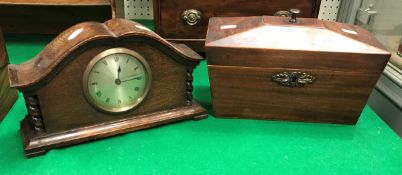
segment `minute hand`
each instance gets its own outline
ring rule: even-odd
[[[141,74],[137,75],[136,75],[126,78],[127,79],[122,79],[121,82],[131,81],[132,80],[137,79],[143,75]]]

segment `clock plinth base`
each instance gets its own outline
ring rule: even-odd
[[[196,121],[208,118],[208,114],[207,113],[204,115],[200,115],[193,117],[193,120]]]
[[[47,150],[33,151],[25,151],[24,149],[25,157],[30,158],[38,156],[45,155],[47,152]]]
[[[28,147],[30,144],[30,138],[36,137],[34,136],[36,135],[34,131],[31,127],[29,127],[27,115],[20,123],[21,134],[23,143],[24,153],[27,158],[29,158],[38,156],[46,154],[47,150],[41,149],[42,148],[34,149],[28,148]]]
[[[95,125],[54,133],[45,133],[40,135],[36,135],[33,129],[29,125],[26,117],[21,122],[21,135],[22,135],[24,151],[27,158],[33,157],[45,154],[49,150],[67,146],[111,136],[156,126],[188,119],[200,120],[201,119],[207,118],[207,111],[197,103],[193,102],[191,106],[185,106],[169,110],[162,111],[149,114],[140,115],[129,118],[116,121],[103,123]]]

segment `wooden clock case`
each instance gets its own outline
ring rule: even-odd
[[[12,88],[10,88],[9,80],[8,71],[7,67],[9,63],[8,57],[5,45],[5,41],[2,34],[2,32],[0,29],[0,122],[2,121],[18,97],[18,94],[16,89]]]
[[[122,19],[113,19],[104,23],[92,22],[86,22],[75,25],[62,33],[52,41],[35,57],[27,62],[17,65],[10,65],[9,68],[11,85],[17,88],[23,93],[28,111],[28,115],[21,121],[21,132],[26,157],[30,157],[43,154],[48,150],[55,148],[97,139],[131,131],[191,118],[199,119],[207,117],[206,110],[192,100],[192,71],[202,58],[196,53],[184,45],[172,44],[166,41],[145,27],[137,23]],[[133,50],[144,56],[152,71],[152,80],[149,93],[142,103],[133,110],[120,114],[109,114],[97,110],[90,105],[84,96],[82,85],[84,71],[91,59],[101,52],[111,48],[125,48]]]

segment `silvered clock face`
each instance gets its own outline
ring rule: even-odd
[[[96,56],[89,64],[84,74],[84,90],[86,97],[91,104],[101,110],[114,113],[124,112],[134,108],[141,103],[141,102],[145,97],[148,91],[151,77],[150,69],[145,59],[135,51],[123,48],[114,48],[105,51]]]

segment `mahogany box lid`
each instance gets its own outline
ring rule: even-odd
[[[309,63],[316,64],[317,60],[312,57],[319,58],[322,64],[314,65],[313,69],[320,68],[324,69],[330,67],[343,68],[329,63],[335,61],[330,59],[345,59],[344,61],[348,62],[352,61],[357,63],[364,60],[372,58],[368,55],[380,56],[383,59],[377,59],[379,64],[389,57],[389,51],[385,48],[375,38],[370,32],[358,26],[309,18],[297,18],[297,23],[290,23],[288,17],[264,16],[253,16],[251,17],[215,17],[210,19],[206,40],[206,49],[208,60],[208,64],[242,66],[254,66],[259,65],[262,67],[282,67],[288,64],[272,60],[270,61],[269,65],[264,65],[268,56],[273,55],[276,59],[292,57],[295,59],[304,59],[303,67],[293,67],[296,68],[304,68]],[[242,54],[256,54],[255,57],[249,55],[246,59],[232,56]],[[345,69],[359,68],[359,65],[345,67]],[[259,60],[259,53],[265,56],[264,60]],[[225,49],[230,49],[231,57],[229,57]],[[337,54],[340,57],[333,57]]]

